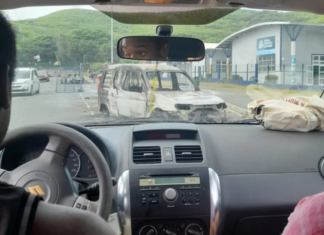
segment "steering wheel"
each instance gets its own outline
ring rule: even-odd
[[[94,212],[106,220],[108,220],[111,208],[112,200],[112,185],[111,172],[105,159],[96,145],[82,134],[70,128],[56,124],[37,124],[11,130],[7,134],[4,140],[0,146],[0,150],[22,138],[31,138],[34,136],[47,136],[49,141],[41,155],[36,159],[18,167],[12,171],[6,171],[0,168],[0,181],[23,188],[31,193],[42,196],[44,201],[50,203],[63,205]],[[98,201],[94,202],[78,195],[77,189],[73,182],[72,178],[65,164],[71,145],[74,145],[81,149],[89,158],[93,165],[98,177],[99,189],[99,197]]]

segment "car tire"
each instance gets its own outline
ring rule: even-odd
[[[40,93],[40,84],[39,84],[37,92],[34,93],[38,94]]]
[[[32,85],[31,88],[29,95],[32,96],[34,95],[34,90]]]
[[[100,112],[105,116],[110,116],[110,113],[108,107],[105,105],[101,105],[100,108]]]

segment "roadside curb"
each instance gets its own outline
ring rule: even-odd
[[[247,109],[242,108],[237,106],[230,103],[225,102],[227,103],[226,104],[228,108],[242,116],[242,118],[252,118],[252,115],[248,113]]]

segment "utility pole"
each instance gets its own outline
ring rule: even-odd
[[[113,19],[111,14],[111,64],[113,64]]]
[[[61,47],[61,33],[59,28],[59,60],[58,58],[59,64],[59,73],[61,76],[61,60],[62,62],[61,57],[62,57],[60,53]]]

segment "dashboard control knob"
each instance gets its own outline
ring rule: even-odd
[[[164,234],[171,235],[177,235],[177,232],[175,228],[169,228],[164,231],[166,233]]]
[[[164,192],[164,199],[169,202],[173,202],[177,199],[178,195],[177,191],[173,188],[167,188]]]
[[[185,231],[185,235],[203,235],[204,232],[201,226],[195,223],[191,223],[193,224],[189,224],[186,228]]]
[[[155,227],[151,225],[147,225],[145,226],[144,226],[140,229],[139,234],[140,235],[157,235],[157,231]]]

